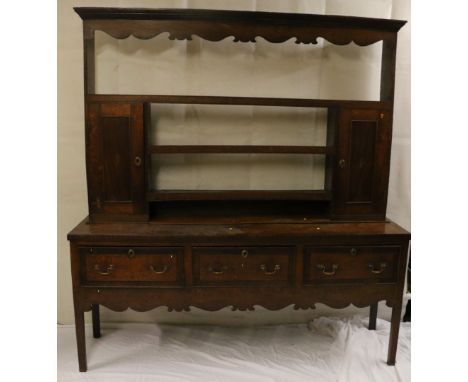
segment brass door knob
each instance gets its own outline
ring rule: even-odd
[[[142,159],[138,156],[136,156],[134,160],[134,162],[136,166],[140,166],[142,162]]]

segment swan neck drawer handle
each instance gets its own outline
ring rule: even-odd
[[[109,275],[115,268],[115,266],[111,264],[107,266],[103,269],[97,264],[94,265],[94,270],[96,270],[99,274],[104,275]]]
[[[368,266],[370,270],[373,274],[382,274],[387,267],[387,263],[383,262],[378,266],[381,268],[377,269],[376,270],[376,266],[374,264],[370,263],[369,262]]]
[[[331,276],[335,275],[339,267],[337,264],[332,264],[331,271],[327,271],[326,268],[327,267],[323,264],[318,264],[317,263],[316,268],[321,271],[323,275]]]
[[[215,275],[220,275],[224,274],[227,270],[228,269],[227,266],[223,266],[217,269],[212,268],[214,267],[209,267],[208,271]]]
[[[167,272],[168,268],[167,264],[166,266],[165,264],[164,266],[161,270],[157,270],[153,265],[150,265],[150,269],[153,273],[158,274],[163,274]]]
[[[273,271],[268,271],[267,268],[266,264],[262,264],[261,263],[260,268],[264,273],[266,275],[273,275],[279,272],[281,268],[279,264],[276,264],[273,269]]]

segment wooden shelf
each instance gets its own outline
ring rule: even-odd
[[[232,146],[226,145],[153,145],[149,147],[149,152],[152,154],[187,154],[204,153],[208,154],[225,153],[231,153],[248,154],[252,153],[279,154],[329,154],[333,152],[333,148],[324,146],[269,146],[247,145]]]
[[[341,100],[319,99],[291,98],[241,97],[219,96],[183,95],[127,95],[105,94],[90,94],[86,96],[87,102],[127,102],[132,103],[137,102],[171,104],[201,104],[224,105],[266,106],[293,107],[312,107],[319,108],[342,107],[357,109],[373,109],[378,108],[384,110],[388,110],[392,108],[392,103],[388,101]]]
[[[324,190],[153,190],[147,193],[147,201],[169,201],[173,200],[177,201],[190,200],[326,200],[331,200],[331,192]]]

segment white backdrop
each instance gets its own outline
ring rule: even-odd
[[[134,39],[116,40],[97,32],[97,92],[129,94],[190,94],[349,99],[378,99],[381,43],[364,48],[351,45],[339,47],[320,41],[318,45],[297,45],[291,40],[282,44],[271,44],[261,39],[257,44],[233,43],[229,38],[215,44],[196,38],[192,41],[169,41],[166,34],[147,41]],[[58,322],[73,323],[73,312],[69,256],[66,235],[87,213],[86,179],[85,174],[81,20],[72,10],[72,6],[105,6],[202,8],[277,11],[410,19],[410,4],[404,0],[362,0],[349,2],[344,0],[290,1],[200,1],[58,1],[58,141],[59,173],[58,286]],[[162,144],[292,144],[322,144],[324,137],[323,111],[315,109],[274,109],[259,107],[229,107],[230,120],[224,119],[225,107],[175,105],[154,107],[153,114],[156,126],[152,139]],[[263,188],[319,188],[323,186],[322,158],[314,157],[312,161],[300,158],[285,160],[280,167],[276,158],[260,162],[254,158],[228,159],[230,171],[222,171],[226,164],[218,162],[220,157],[181,156],[165,160],[166,167],[158,167],[158,188],[210,188],[221,181],[226,188],[248,189]],[[388,206],[388,216],[409,230],[410,225],[410,28],[408,24],[399,32],[393,142]],[[164,307],[147,313],[126,312],[117,314],[103,309],[102,320],[225,323],[263,323],[305,321],[319,314],[329,313],[348,314],[359,309],[336,311],[320,306],[318,310],[295,312],[290,307],[277,312],[270,312],[260,309],[249,313],[222,311],[208,314],[196,309],[188,313],[168,313]],[[314,177],[310,176],[310,165],[314,166]]]

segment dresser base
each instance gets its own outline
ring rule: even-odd
[[[377,303],[384,300],[392,310],[391,326],[387,364],[395,365],[409,238],[409,234],[393,223],[247,224],[230,226],[226,225],[131,223],[88,224],[86,219],[70,233],[74,306],[79,366],[80,371],[87,371],[86,359],[84,313],[92,310],[93,337],[100,338],[99,305],[104,306],[114,311],[123,311],[129,308],[141,312],[165,305],[169,311],[189,311],[191,307],[214,311],[230,306],[234,310],[253,310],[257,305],[273,311],[292,305],[296,309],[313,309],[318,302],[334,308],[344,308],[352,304],[358,307],[370,306],[369,329],[376,329]]]

